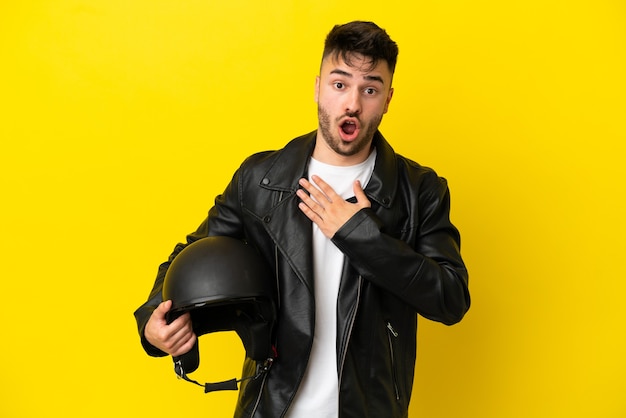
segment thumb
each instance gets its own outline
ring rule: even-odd
[[[160,303],[157,307],[154,312],[155,317],[157,317],[160,319],[165,319],[165,316],[170,309],[172,304],[172,300],[168,300]]]
[[[360,181],[356,180],[354,183],[353,188],[354,193],[358,203],[359,204],[363,207],[371,207],[371,203],[367,197],[363,189]]]

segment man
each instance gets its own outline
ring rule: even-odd
[[[197,231],[188,236],[188,243],[207,236],[224,235],[244,239],[258,249],[275,271],[279,293],[279,309],[275,339],[278,357],[264,378],[243,382],[235,412],[235,417],[406,417],[412,388],[416,350],[417,314],[447,325],[460,321],[470,306],[467,271],[460,255],[460,235],[449,219],[449,192],[445,181],[433,171],[396,154],[377,129],[393,96],[392,81],[399,49],[386,32],[371,22],[354,22],[334,27],[327,37],[315,92],[319,122],[318,130],[293,140],[281,150],[256,154],[244,162]],[[170,261],[185,247],[180,243],[160,269],[150,299],[135,312],[144,349],[151,355],[180,355],[190,350],[195,341],[188,314],[167,325],[164,317],[172,302],[161,300],[161,285]],[[243,376],[254,375],[254,362],[246,358]]]

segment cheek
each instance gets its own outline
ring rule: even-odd
[[[325,94],[322,90],[317,96],[317,101],[318,105],[330,111],[333,109],[337,102],[337,100],[333,100],[332,96],[330,95]]]
[[[385,101],[383,102],[379,101],[375,101],[377,102],[369,103],[367,106],[367,112],[369,116],[375,117],[385,114],[387,111],[387,107],[388,103]]]

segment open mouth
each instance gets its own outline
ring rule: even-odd
[[[342,131],[342,132],[348,136],[352,136],[355,132],[357,128],[356,124],[352,121],[345,121],[340,127]]]

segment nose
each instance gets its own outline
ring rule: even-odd
[[[348,114],[356,115],[360,114],[361,110],[361,98],[360,93],[357,89],[353,89],[346,94],[345,103],[345,112]]]

